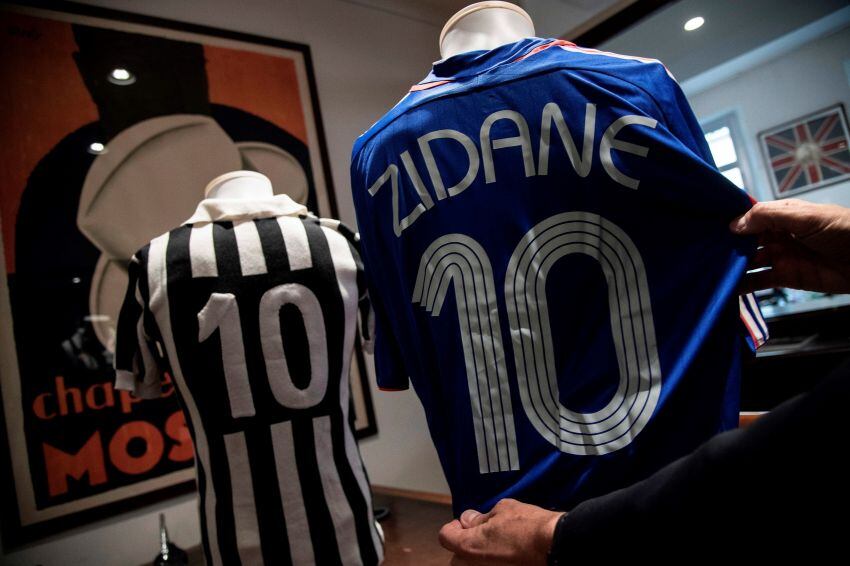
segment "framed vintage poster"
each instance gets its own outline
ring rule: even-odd
[[[0,385],[2,400],[0,459],[4,548],[194,488],[192,440],[167,375],[161,399],[142,401],[113,389],[112,360],[116,318],[127,283],[126,261],[137,248],[190,216],[210,179],[231,170],[252,169],[269,176],[277,192],[285,192],[320,216],[337,216],[310,55],[305,45],[68,3],[52,3],[44,7],[0,5],[0,127],[4,142],[0,148]],[[359,436],[376,432],[362,352],[357,350],[352,368],[354,418]],[[104,198],[111,206],[97,207]]]
[[[759,138],[772,189],[776,198],[783,198],[830,185],[850,179],[850,153],[847,121],[843,105],[838,104],[829,108],[807,115],[777,126],[759,134]]]

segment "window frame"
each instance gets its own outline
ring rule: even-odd
[[[708,119],[699,121],[704,135],[727,126],[729,130],[731,139],[736,155],[736,160],[717,169],[722,173],[735,168],[740,168],[744,186],[743,190],[755,197],[757,193],[757,189],[750,165],[747,145],[743,136],[739,118],[735,110],[725,112]]]

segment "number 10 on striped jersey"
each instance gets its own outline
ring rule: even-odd
[[[591,212],[570,212],[552,216],[531,228],[516,246],[506,270],[504,295],[513,349],[518,388],[523,410],[538,433],[562,452],[577,455],[597,455],[613,452],[629,444],[642,430],[654,412],[661,390],[661,375],[645,268],[640,254],[632,240],[617,225]],[[422,255],[412,298],[435,317],[440,315],[450,283],[454,287],[480,473],[516,470],[520,467],[507,369],[493,272],[487,252],[470,236],[450,233],[435,240]],[[575,412],[561,404],[546,294],[547,273],[559,259],[578,252],[598,261],[607,283],[609,314],[619,374],[618,389],[604,407],[594,412]]]
[[[270,386],[275,399],[284,407],[295,409],[306,409],[319,404],[325,396],[328,383],[328,357],[323,314],[317,296],[308,288],[298,283],[288,283],[271,288],[262,295],[259,305],[259,316],[261,343]],[[234,295],[230,293],[212,293],[204,308],[198,313],[200,343],[210,338],[215,331],[219,330],[226,386],[233,418],[253,416],[255,411],[248,375],[238,304]],[[279,313],[281,308],[289,303],[295,305],[301,313],[309,343],[309,354],[311,373],[309,385],[303,389],[296,386],[290,374],[282,339]]]

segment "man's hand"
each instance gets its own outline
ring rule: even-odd
[[[518,565],[545,565],[550,548],[556,523],[563,513],[550,511],[511,499],[503,499],[497,503],[489,513],[482,514],[472,510],[465,511],[459,520],[455,520],[443,526],[438,535],[441,545],[455,554],[451,564],[456,566],[493,564]]]
[[[745,215],[732,221],[729,228],[737,235],[756,235],[761,247],[751,263],[750,269],[765,267],[771,268],[747,275],[742,282],[741,293],[774,287],[785,287],[834,293],[850,293],[850,209],[834,205],[813,204],[796,198],[755,204]]]

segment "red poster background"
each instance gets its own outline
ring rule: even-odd
[[[28,459],[30,479],[35,493],[35,510],[39,512],[115,490],[127,488],[192,466],[191,440],[167,375],[161,399],[142,402],[112,388],[115,373],[108,367],[86,372],[52,370],[57,364],[23,363],[34,358],[62,357],[58,341],[49,330],[79,316],[80,303],[65,311],[41,312],[15,320],[0,320],[4,333],[13,328],[20,368],[19,376],[2,375],[5,392],[7,379],[19,379],[20,399],[23,421],[22,427],[5,426],[7,435],[20,434],[26,438],[26,454],[11,452],[0,456],[9,495],[21,492],[7,475],[13,461]],[[21,277],[14,288],[22,258],[16,257],[16,250],[28,250],[31,246],[15,246],[21,202],[34,170],[71,135],[100,121],[99,112],[73,57],[79,50],[73,30],[77,24],[0,10],[0,136],[0,224],[13,313],[22,312],[14,297],[23,295]],[[299,75],[295,58],[254,51],[202,44],[209,102],[241,112],[249,126],[267,122],[301,146],[300,160],[309,174],[309,144],[304,106],[302,91],[305,70]],[[62,252],[66,241],[59,234],[51,253],[73,257]],[[18,515],[4,493],[4,515]],[[58,206],[50,198],[36,199],[39,207]],[[31,330],[37,317],[46,338]],[[60,171],[54,173],[61,191],[66,188]],[[84,284],[88,282],[87,265],[80,268]],[[294,56],[303,56],[304,46],[294,46]],[[127,497],[138,497],[147,491],[129,491]],[[68,190],[79,190],[74,181],[69,181]],[[47,293],[55,282],[43,281]],[[66,210],[68,216],[76,217],[76,210]],[[18,508],[24,503],[18,494]]]

